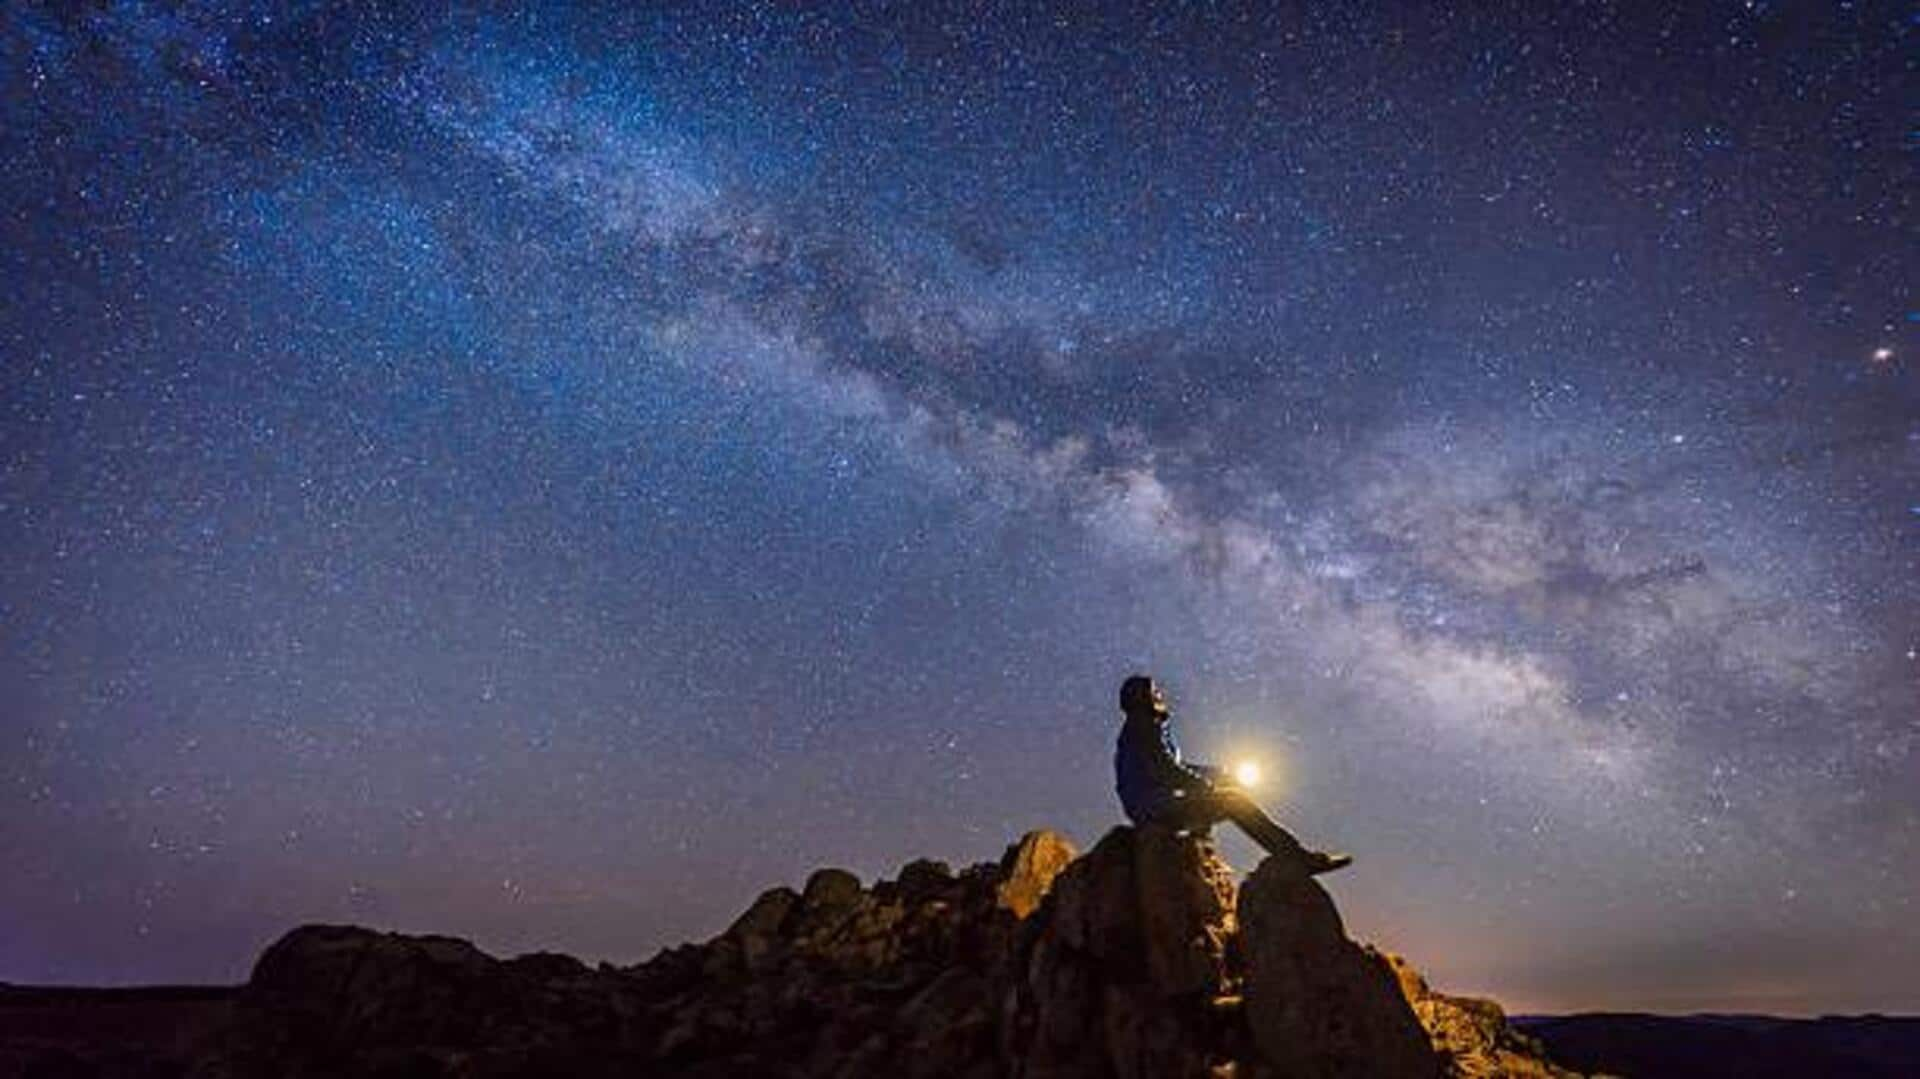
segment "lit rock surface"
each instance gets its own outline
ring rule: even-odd
[[[1239,888],[1208,842],[1155,829],[1116,828],[1082,857],[1057,833],[1029,832],[997,862],[953,872],[945,863],[921,860],[869,888],[845,870],[819,869],[799,889],[769,889],[713,941],[670,949],[634,968],[594,967],[549,954],[499,961],[458,940],[316,925],[292,931],[263,954],[226,1027],[190,1073],[202,1077],[645,1075],[847,1077],[1237,1077],[1564,1076],[1489,1003],[1436,995],[1405,963],[1350,941],[1326,892],[1271,858]]]

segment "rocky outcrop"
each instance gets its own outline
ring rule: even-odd
[[[455,938],[407,936],[339,926],[306,926],[287,934],[263,953],[239,998],[234,1024],[192,1074],[207,1076],[397,1076],[598,1073],[595,1054],[602,1045],[650,1041],[645,990],[635,980],[604,967],[594,970],[569,957],[540,953],[502,962]]]
[[[1423,977],[1400,957],[1385,954],[1401,990],[1433,1046],[1447,1064],[1448,1074],[1463,1079],[1549,1079],[1570,1073],[1549,1063],[1541,1042],[1510,1025],[1502,1008],[1493,1000],[1449,996],[1432,991]]]
[[[1217,1035],[1232,1027],[1213,1013],[1237,980],[1237,956],[1228,954],[1235,930],[1235,894],[1229,870],[1202,842],[1158,830],[1116,829],[1060,875],[1013,959],[1002,1050],[1006,1074],[1027,1079],[1079,1076],[1204,1076],[1231,1060],[1233,1048]]]
[[[1349,940],[1330,896],[1313,879],[1291,872],[1278,860],[1268,859],[1249,877],[1242,891],[1248,961],[1245,1001],[1248,1025],[1260,1053],[1280,1074],[1308,1079],[1342,1076],[1376,1076],[1382,1079],[1429,1079],[1441,1073],[1441,1060],[1404,993],[1389,958]]]
[[[843,869],[818,870],[800,887],[767,890],[716,939],[668,950],[635,968],[593,967],[553,954],[498,961],[462,941],[314,925],[291,932],[263,954],[236,1007],[236,1021],[194,1068],[200,1077],[630,1075],[864,1077],[1293,1077],[1562,1075],[1489,1004],[1436,995],[1405,963],[1348,940],[1331,900],[1313,880],[1270,858],[1240,887],[1206,840],[1155,829],[1116,828],[1082,857],[1057,833],[1030,832],[995,862],[955,872],[942,862],[916,861],[869,888]]]

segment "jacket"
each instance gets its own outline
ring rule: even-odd
[[[1202,764],[1184,762],[1171,734],[1170,722],[1156,722],[1149,718],[1129,717],[1122,726],[1115,752],[1116,789],[1126,815],[1136,824],[1146,824],[1177,799],[1208,791],[1222,773],[1221,769]]]

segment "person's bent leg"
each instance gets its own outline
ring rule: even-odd
[[[1309,875],[1334,871],[1352,863],[1350,855],[1305,849],[1289,832],[1270,817],[1243,792],[1222,792],[1220,805],[1230,819],[1255,842],[1270,854],[1287,859]]]
[[[1254,842],[1270,854],[1293,858],[1305,857],[1308,853],[1295,837],[1267,814],[1247,795],[1237,792],[1223,792],[1218,801],[1224,815]]]

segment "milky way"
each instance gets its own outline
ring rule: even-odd
[[[1894,4],[1469,11],[909,4],[808,13],[775,6],[447,17],[303,7],[7,11],[0,19],[0,274],[0,980],[237,981],[262,945],[299,921],[350,921],[623,961],[720,929],[761,889],[837,863],[872,878],[922,854],[972,862],[1039,825],[1091,842],[1119,818],[1109,773],[1118,681],[1142,669],[1167,682],[1189,754],[1261,758],[1275,809],[1308,840],[1358,857],[1330,883],[1354,931],[1407,953],[1445,988],[1494,994],[1516,1009],[1920,1010],[1920,500],[1917,166],[1901,91],[1916,27]]]

